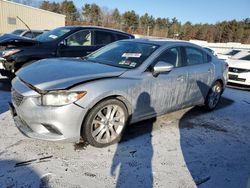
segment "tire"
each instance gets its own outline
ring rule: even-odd
[[[82,134],[83,140],[87,142],[91,145],[97,147],[104,147],[116,143],[120,141],[128,120],[128,112],[126,107],[123,102],[115,99],[109,99],[101,102],[94,106],[90,111],[84,121],[82,129]]]
[[[210,111],[216,108],[218,104],[221,97],[222,91],[223,91],[222,84],[218,81],[216,81],[209,90],[209,91],[206,98],[205,104],[205,108]]]

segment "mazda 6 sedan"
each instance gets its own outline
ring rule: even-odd
[[[209,52],[194,44],[182,41],[136,39],[132,40],[123,40],[108,45],[91,54],[84,58],[62,58],[41,60],[17,71],[17,77],[12,80],[12,101],[10,105],[16,125],[21,132],[29,137],[52,141],[59,141],[64,140],[78,142],[81,138],[90,144],[97,147],[103,147],[118,142],[121,138],[126,125],[154,117],[183,108],[196,105],[202,105],[210,111],[216,107],[227,82],[228,65],[218,59]]]

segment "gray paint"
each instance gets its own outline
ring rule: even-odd
[[[186,42],[162,41],[151,42],[162,46],[152,54],[142,65],[135,69],[129,70],[93,63],[87,62],[77,59],[49,59],[41,61],[19,71],[17,76],[36,87],[43,90],[55,90],[69,88],[70,91],[85,91],[88,93],[83,98],[72,104],[60,107],[50,107],[40,106],[36,104],[36,97],[40,95],[23,84],[21,80],[17,78],[12,81],[13,88],[28,98],[20,106],[16,107],[19,117],[25,120],[33,131],[27,135],[31,137],[50,140],[78,140],[80,137],[80,131],[83,120],[88,111],[96,104],[107,97],[113,96],[119,96],[120,100],[124,101],[132,116],[131,122],[135,122],[182,108],[194,105],[202,105],[209,89],[216,80],[220,79],[225,84],[227,81],[226,73],[224,69],[224,63],[219,60],[214,55],[211,63],[175,68],[170,72],[161,74],[156,78],[147,69],[154,59],[167,48],[175,46],[192,46],[204,50],[195,45]],[[60,137],[51,135],[40,125],[43,123],[49,124],[54,126],[64,134]],[[149,93],[151,102],[150,109],[143,99],[138,100],[139,96],[144,92]],[[135,41],[149,42],[151,41],[133,40]]]

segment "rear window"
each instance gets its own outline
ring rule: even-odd
[[[96,40],[95,44],[98,45],[105,45],[113,42],[114,40],[115,42],[114,35],[112,33],[104,31],[96,31],[95,34],[95,42]]]
[[[110,32],[106,31],[95,31],[95,44],[98,45],[105,45],[111,43],[115,41],[126,39],[130,38],[128,36],[117,33]]]
[[[240,60],[250,60],[250,55],[247,55],[247,56],[240,58]]]
[[[203,52],[201,50],[191,47],[186,47],[186,51],[187,65],[193,65],[200,64],[204,63],[204,59]]]
[[[114,37],[115,35],[115,40],[119,40],[128,39],[131,37],[125,35],[119,34],[115,34]]]

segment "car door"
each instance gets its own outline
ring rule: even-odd
[[[188,79],[187,78],[187,73],[186,69],[182,65],[182,58],[181,51],[180,47],[171,47],[165,51],[156,59],[155,63],[162,61],[172,64],[174,67],[171,72],[162,73],[155,77],[151,77],[151,88],[149,92],[151,96],[152,104],[153,107],[158,114],[164,113],[178,109],[182,107],[186,100],[186,92]]]
[[[74,33],[69,36],[62,41],[61,42],[59,45],[58,50],[58,56],[65,57],[83,57],[91,53],[96,50],[96,46],[93,45],[93,32],[94,31],[85,29],[86,30],[81,30]]]
[[[188,88],[186,92],[188,100],[185,105],[194,105],[203,103],[212,84],[214,76],[214,66],[211,62],[211,58],[209,62],[207,55],[204,51],[195,47],[184,47],[183,50],[185,58],[185,62],[186,66],[185,67],[188,73]]]

